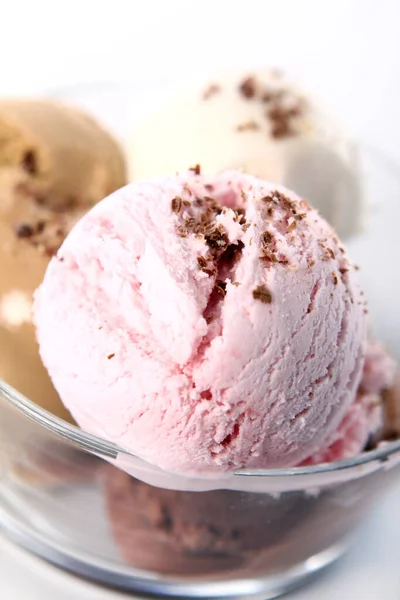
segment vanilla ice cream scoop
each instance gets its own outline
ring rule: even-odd
[[[333,226],[342,238],[358,232],[362,226],[365,207],[357,149],[354,143],[318,105],[278,71],[265,70],[254,74],[228,74],[212,81],[176,91],[169,99],[160,101],[158,107],[133,127],[128,146],[131,180],[138,180],[188,169],[193,164],[200,163],[204,172],[215,174],[225,169],[239,169],[267,180],[283,184],[309,200]]]
[[[281,467],[297,465],[326,446],[355,399],[364,364],[366,310],[353,269],[342,245],[330,227],[308,203],[286,189],[242,173],[229,172],[213,177],[202,176],[196,166],[193,172],[131,184],[99,203],[75,226],[50,264],[35,300],[35,319],[41,355],[60,396],[79,424],[88,431],[111,440],[152,463],[172,472],[204,474],[234,470],[243,467]]]

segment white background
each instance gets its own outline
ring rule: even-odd
[[[400,161],[400,2],[395,0],[233,0],[163,1],[107,0],[0,0],[0,95],[40,93],[44,90],[86,81],[107,81],[125,79],[178,81],[225,67],[282,65],[318,94],[342,119],[353,133]],[[400,503],[400,488],[377,509],[351,557],[319,583],[295,596],[298,600],[348,600],[358,598],[365,600],[398,600],[400,596],[400,572],[397,567],[400,541],[400,520],[396,508]],[[80,583],[21,554],[0,541],[0,596],[21,600],[70,600],[114,598],[114,594]]]
[[[400,133],[400,4],[397,0],[73,0],[0,0],[0,93],[19,93],[88,80],[129,78],[176,79],[188,78],[194,74],[228,66],[282,64],[323,96],[357,133],[374,140],[393,153],[397,153]]]

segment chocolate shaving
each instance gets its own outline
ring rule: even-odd
[[[187,218],[186,218],[184,223],[186,228],[193,228],[194,224],[195,226],[196,221],[194,217],[189,217]]]
[[[247,99],[251,99],[255,96],[256,92],[256,82],[254,77],[249,77],[245,79],[244,79],[239,86],[239,90],[243,97]]]
[[[227,296],[226,295],[226,283],[220,280],[217,280],[216,284],[214,288],[214,289],[217,293],[223,297]]]
[[[200,256],[197,257],[197,262],[199,266],[201,269],[206,268],[207,264],[207,262],[206,258],[200,255]]]
[[[211,249],[215,251],[219,251],[226,247],[228,242],[228,237],[223,227],[219,226],[214,228],[208,233],[205,234],[205,239],[207,244]]]
[[[338,281],[338,277],[336,273],[332,272],[333,281],[335,285],[337,285],[339,280]]]
[[[25,171],[31,175],[36,175],[37,173],[37,158],[35,153],[33,150],[30,150],[26,151],[23,157],[21,162],[21,166]]]
[[[278,262],[278,259],[275,253],[268,251],[265,247],[264,249],[263,247],[261,256],[259,257],[260,261],[267,263],[274,263]]]
[[[266,231],[261,235],[260,239],[262,244],[270,244],[273,240],[273,236],[270,232]]]
[[[182,226],[178,226],[177,231],[179,236],[183,238],[187,237],[188,233],[188,231]]]
[[[270,304],[272,301],[272,295],[271,293],[265,285],[259,285],[254,289],[252,293],[253,297],[255,300],[259,300],[263,303],[266,304]]]
[[[214,317],[211,315],[206,317],[205,316],[206,323],[209,324],[213,321]]]
[[[189,170],[190,171],[191,171],[196,175],[200,175],[201,173],[201,169],[200,164],[196,164],[194,167],[190,167]]]
[[[280,138],[297,134],[292,120],[300,115],[302,107],[299,101],[295,106],[288,108],[282,105],[279,97],[275,95],[273,105],[267,110],[266,117],[271,121],[271,135],[276,138]]]
[[[243,123],[236,126],[236,131],[239,132],[252,131],[256,131],[260,129],[260,126],[254,121],[250,121]]]
[[[171,209],[173,213],[179,214],[182,208],[182,200],[181,198],[177,196],[178,197],[174,197],[171,202]]]
[[[107,358],[108,360],[112,359],[115,355],[115,353],[112,353],[108,355]]]
[[[18,238],[24,238],[24,239],[32,237],[34,234],[34,229],[30,224],[24,223],[19,223],[15,228],[15,232]]]

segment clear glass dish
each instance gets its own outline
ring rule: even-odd
[[[378,449],[341,462],[311,467],[264,471],[242,471],[211,480],[199,480],[173,476],[162,472],[113,444],[87,434],[43,410],[0,380],[0,529],[13,540],[53,563],[85,577],[140,594],[152,594],[157,597],[214,598],[273,598],[299,585],[336,560],[348,547],[355,532],[372,506],[396,478],[400,467],[400,441],[388,443]],[[366,233],[349,242],[350,254],[359,265],[376,335],[390,346],[400,359],[400,322],[397,303],[400,290],[400,275],[396,265],[400,244],[397,228],[400,216],[400,169],[371,149],[363,148],[363,155],[367,189],[371,200],[371,212]],[[137,91],[128,85],[71,91],[61,96],[90,108],[116,131],[123,133],[124,108]]]

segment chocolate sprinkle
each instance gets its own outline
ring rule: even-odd
[[[272,234],[270,232],[266,231],[261,235],[261,243],[264,244],[269,244],[272,242],[273,238]]]
[[[249,122],[242,123],[236,126],[236,131],[239,132],[252,131],[256,131],[260,129],[260,126],[254,121],[247,121]]]
[[[270,304],[272,301],[272,295],[271,293],[265,285],[259,285],[254,289],[252,293],[253,297],[255,300],[259,300],[263,303],[266,304]]]
[[[216,284],[214,288],[214,289],[217,293],[223,297],[227,296],[226,295],[226,283],[220,280],[217,280]]]
[[[182,199],[179,197],[174,197],[171,202],[171,209],[174,213],[179,214],[182,208]]]
[[[191,171],[196,175],[200,175],[201,173],[201,169],[200,164],[196,164],[194,167],[190,167],[189,170],[190,171]]]
[[[112,353],[108,355],[107,358],[108,360],[112,359],[115,355],[115,353]]]
[[[200,268],[206,268],[207,264],[207,260],[202,256],[201,255],[197,257],[197,262]]]
[[[37,158],[35,153],[33,150],[30,150],[26,151],[22,159],[21,164],[22,167],[25,171],[31,175],[36,175],[37,173]]]
[[[187,237],[188,233],[188,231],[182,226],[178,226],[177,231],[179,236],[183,238]]]
[[[16,226],[15,231],[17,237],[22,238],[29,238],[33,236],[34,235],[34,231],[33,227],[29,224],[25,223],[21,223]]]
[[[242,81],[242,82],[239,86],[239,90],[243,97],[247,99],[251,99],[255,96],[256,92],[256,82],[254,78],[255,77],[249,77]]]
[[[227,246],[228,241],[228,237],[223,227],[220,226],[213,229],[205,235],[205,239],[207,244],[212,250],[217,251],[221,250]]]

